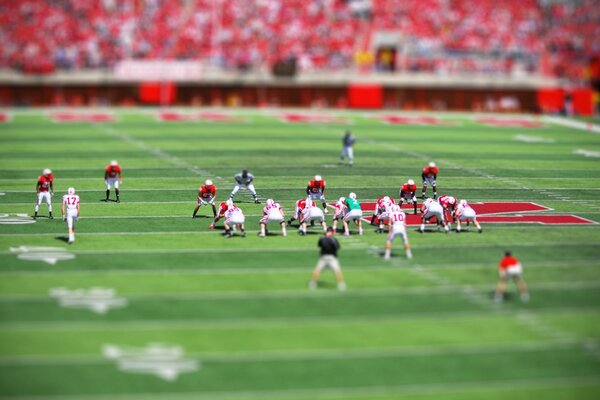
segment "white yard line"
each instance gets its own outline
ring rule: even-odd
[[[600,126],[595,124],[581,121],[577,121],[570,119],[562,117],[547,116],[543,116],[542,120],[546,122],[571,128],[588,132],[598,134],[600,133]]]

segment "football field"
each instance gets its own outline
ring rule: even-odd
[[[491,117],[468,114],[421,114],[252,110],[112,110],[63,112],[42,110],[4,112],[0,128],[0,399],[276,399],[291,400],[332,399],[600,399],[600,134],[528,116]],[[330,270],[323,273],[317,291],[306,288],[318,256],[319,227],[300,237],[292,225],[286,238],[275,225],[265,239],[257,236],[264,200],[271,197],[282,204],[288,218],[296,201],[306,195],[306,182],[318,173],[326,180],[329,202],[354,191],[366,210],[383,194],[397,198],[400,185],[412,177],[420,187],[422,167],[432,160],[439,166],[438,193],[465,199],[477,207],[484,230],[445,234],[431,226],[422,235],[413,224],[407,231],[415,258],[407,260],[400,240],[395,240],[392,261],[382,260],[386,237],[367,224],[364,235],[336,236],[341,243],[340,260],[349,290],[339,293]],[[212,209],[203,206],[192,220],[198,187],[208,178],[217,185],[217,201],[226,201],[234,184],[233,176],[246,166],[254,175],[260,206],[242,189],[235,200],[246,215],[247,237],[223,238],[222,221],[211,231]],[[504,303],[493,302],[498,262],[507,249],[522,261],[531,296],[529,303],[522,303],[511,281]],[[43,168],[51,168],[55,177],[54,220],[47,219],[47,206],[42,203],[39,220],[32,220],[36,180]],[[74,245],[66,244],[67,230],[60,217],[60,198],[72,185],[82,198]],[[119,160],[124,176],[120,202],[104,202],[104,169],[111,160]],[[342,136],[347,128],[357,137],[354,167],[338,164]]]

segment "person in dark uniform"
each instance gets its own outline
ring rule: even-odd
[[[337,288],[341,291],[346,290],[346,286],[338,259],[337,258],[337,253],[340,248],[339,242],[333,237],[334,231],[332,227],[328,227],[324,236],[321,237],[318,242],[318,246],[320,249],[320,257],[312,275],[309,285],[309,289],[316,289],[319,277],[324,268],[328,267],[332,269],[335,275],[337,283]]]

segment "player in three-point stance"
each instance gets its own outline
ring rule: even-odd
[[[266,236],[266,225],[271,222],[276,222],[280,224],[282,231],[282,236],[287,236],[285,219],[284,212],[280,204],[275,202],[273,199],[267,199],[265,207],[263,209],[263,218],[259,221],[260,229],[259,236],[264,237]]]
[[[529,301],[529,295],[527,287],[523,277],[523,269],[519,260],[512,256],[511,252],[507,251],[501,260],[498,267],[499,271],[499,278],[494,299],[497,302],[502,302],[504,298],[504,294],[507,282],[509,279],[513,279],[517,284],[520,294],[521,299],[524,303]]]
[[[122,172],[121,168],[116,160],[114,160],[106,167],[104,176],[106,187],[106,197],[105,201],[108,202],[109,200],[110,190],[113,185],[115,189],[116,198],[116,202],[120,202],[119,185],[122,184]]]
[[[217,214],[214,219],[212,223],[209,225],[209,229],[212,230],[215,228],[215,224],[222,218],[223,218],[225,213],[228,209],[228,204],[230,199],[228,199],[228,201],[220,203],[218,209]]]
[[[76,193],[74,188],[70,187],[67,191],[67,194],[62,197],[61,213],[63,220],[67,223],[69,236],[68,243],[71,244],[75,241],[75,233],[74,224],[77,220],[80,213],[80,197]]]
[[[325,233],[327,227],[324,214],[322,209],[317,206],[308,196],[305,201],[305,206],[301,213],[300,220],[299,234],[306,235],[307,231],[307,222],[315,221],[320,223]]]
[[[360,203],[356,198],[356,194],[352,192],[348,196],[345,200],[347,211],[343,218],[344,232],[344,236],[350,236],[348,220],[349,221],[353,220],[358,226],[358,231],[359,235],[363,235],[362,220],[363,215]]]
[[[429,183],[432,187],[433,193],[433,199],[437,199],[437,194],[436,181],[439,170],[434,162],[430,162],[428,165],[423,168],[422,173],[423,186],[422,191],[422,198],[424,199],[426,195],[427,186]]]
[[[235,175],[234,177],[236,184],[231,193],[230,198],[232,199],[239,190],[243,188],[250,191],[256,204],[260,203],[254,186],[252,182],[253,182],[254,178],[253,174],[249,173],[246,167],[242,172]]]
[[[398,236],[402,238],[406,255],[408,259],[412,259],[412,254],[406,231],[406,215],[401,209],[399,205],[393,205],[391,208],[388,221],[389,231],[386,243],[386,247],[384,259],[391,259],[392,241]]]
[[[198,211],[202,205],[211,205],[213,212],[213,217],[217,217],[217,211],[215,203],[216,193],[216,187],[210,179],[206,179],[205,184],[199,188],[199,192],[197,198],[197,204],[193,212],[192,218],[195,218]]]
[[[443,207],[437,202],[431,198],[427,198],[424,202],[421,208],[421,225],[419,229],[420,232],[423,233],[425,229],[425,222],[432,218],[436,218],[437,223],[438,227],[442,224],[446,233],[449,233],[449,228],[444,218],[443,213]]]
[[[401,186],[400,192],[399,205],[402,206],[403,202],[412,203],[414,208],[414,214],[417,215],[417,200],[416,196],[417,186],[414,181],[414,180],[410,179]]]
[[[297,220],[300,221],[302,214],[303,211],[306,206],[306,198],[303,198],[296,201],[295,206],[294,212],[293,216],[289,219],[288,224],[289,225],[291,225],[293,221]]]
[[[450,229],[450,221],[455,222],[456,220],[455,215],[457,204],[458,203],[456,198],[452,196],[447,195],[443,195],[438,198],[438,203],[441,204],[444,211],[444,218],[447,222]]]
[[[345,199],[344,197],[340,197],[334,206],[335,211],[334,211],[332,227],[334,232],[337,232],[337,228],[338,222],[339,220],[343,219],[344,216],[346,212],[347,208],[345,204]]]
[[[467,223],[472,221],[477,228],[480,234],[482,232],[482,228],[477,219],[476,213],[474,209],[470,207],[466,200],[462,199],[459,203],[456,209],[455,215],[455,219],[457,226],[456,231],[459,232],[461,231],[461,224],[463,221],[467,221]]]
[[[241,209],[236,206],[230,198],[226,201],[227,209],[223,214],[225,218],[224,224],[225,230],[225,237],[230,238],[233,236],[232,229],[233,225],[237,226],[241,233],[242,238],[246,236],[244,227],[245,217]]]
[[[325,235],[321,237],[318,243],[318,247],[320,248],[320,258],[312,274],[309,284],[309,289],[316,289],[318,285],[318,280],[321,273],[324,268],[328,267],[332,269],[335,275],[338,290],[342,291],[346,290],[346,285],[337,256],[340,246],[339,242],[334,237],[334,229],[330,226],[326,231]]]
[[[391,212],[391,207],[395,204],[395,200],[388,196],[383,196],[377,200],[374,212],[371,220],[371,224],[374,225],[378,222],[378,228],[376,229],[376,233],[384,233],[384,224],[387,225],[389,221],[388,220],[390,210]]]
[[[49,213],[49,219],[53,219],[51,199],[54,193],[53,185],[54,177],[51,170],[46,168],[42,171],[42,175],[38,177],[36,188],[37,201],[35,206],[33,219],[37,219],[40,205],[44,199],[48,207]]]
[[[307,195],[314,201],[321,201],[324,213],[328,215],[329,211],[327,208],[327,203],[325,197],[326,186],[326,182],[322,178],[320,175],[315,175],[313,180],[309,180],[306,190]]]

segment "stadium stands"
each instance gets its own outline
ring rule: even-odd
[[[276,61],[295,58],[301,70],[353,68],[358,53],[365,60],[364,51],[369,49],[374,31],[396,32],[401,38],[401,47],[396,64],[398,68],[409,71],[423,71],[444,74],[474,72],[494,75],[501,74],[541,72],[550,75],[578,80],[584,77],[589,58],[600,51],[593,39],[600,36],[600,14],[594,0],[571,2],[542,0],[370,0],[370,13],[357,13],[352,0],[178,0],[105,0],[90,2],[71,0],[24,0],[20,1],[0,0],[0,68],[10,68],[31,73],[48,73],[58,70],[107,68],[124,59],[202,59],[219,68],[244,69],[270,68]]]

